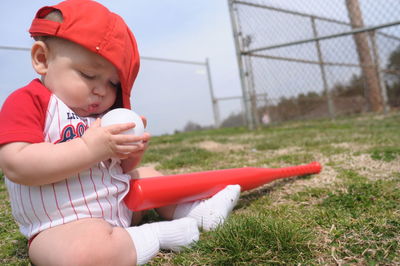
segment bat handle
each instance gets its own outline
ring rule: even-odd
[[[290,176],[298,176],[311,174],[315,174],[320,173],[320,172],[322,168],[321,164],[318,162],[315,161],[305,165],[295,166],[285,168],[289,173]]]

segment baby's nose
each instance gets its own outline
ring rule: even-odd
[[[94,90],[92,90],[94,94],[102,96],[104,96],[106,92],[106,88],[105,86],[100,84],[96,84],[93,89]]]

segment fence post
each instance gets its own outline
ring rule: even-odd
[[[376,40],[376,30],[374,30],[368,33],[371,41],[372,50],[373,52],[376,69],[377,75],[380,82],[382,100],[383,108],[384,113],[386,113],[390,110],[390,106],[388,105],[388,101],[387,88],[383,78],[382,79],[381,62],[379,52]]]
[[[333,118],[335,117],[335,108],[331,92],[329,89],[326,77],[326,75],[323,58],[319,40],[316,40],[315,45],[316,43],[316,47],[318,58],[321,74],[321,78],[323,82],[323,89],[325,93],[327,98],[328,110],[330,117]],[[313,31],[314,38],[318,38],[318,33],[315,22],[315,17],[311,16],[311,23]]]
[[[245,57],[244,55],[245,70],[246,70],[245,74],[246,80],[246,86],[248,93],[249,97],[250,105],[251,116],[252,122],[255,128],[259,128],[260,125],[259,116],[257,105],[257,93],[255,87],[253,68],[251,58],[250,56],[246,55]],[[249,46],[251,41],[247,42],[244,42],[243,47],[248,47]],[[249,40],[251,40],[250,37]]]
[[[220,127],[220,117],[219,110],[218,101],[215,97],[213,87],[211,76],[211,73],[209,64],[209,60],[207,57],[205,63],[207,74],[208,82],[210,93],[213,110],[214,115],[215,127],[218,128]]]
[[[371,110],[375,112],[381,112],[383,108],[382,103],[381,90],[379,82],[379,78],[375,69],[370,50],[366,33],[358,33],[353,35],[354,40],[357,48],[357,51],[362,69],[363,75],[366,81],[366,93],[367,101]],[[358,0],[346,0],[346,4],[348,11],[349,17],[351,22],[352,28],[363,28],[364,26],[363,20]]]
[[[241,34],[238,28],[238,24],[235,18],[234,11],[234,0],[228,0],[229,11],[233,33],[234,40],[239,71],[240,77],[241,86],[243,97],[244,112],[245,114],[247,127],[251,130],[255,129],[254,121],[251,109],[250,102],[249,92],[245,81],[246,77],[244,69],[245,67],[242,58],[241,48],[239,39]]]

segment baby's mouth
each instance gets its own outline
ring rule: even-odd
[[[99,104],[90,104],[88,108],[88,109],[89,112],[93,112],[97,110],[99,106]]]

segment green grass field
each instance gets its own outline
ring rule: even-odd
[[[197,171],[251,166],[275,168],[308,163],[312,161],[319,161],[324,167],[320,174],[275,181],[252,191],[242,193],[240,201],[225,225],[213,232],[203,232],[197,245],[181,253],[161,252],[149,265],[267,265],[271,264],[308,265],[356,264],[365,265],[400,265],[400,113],[384,116],[367,115],[333,120],[321,120],[294,122],[273,126],[250,132],[242,128],[214,130],[184,133],[153,138],[143,163],[167,174],[185,173]],[[19,233],[13,221],[3,178],[0,179],[0,207],[0,265],[28,265],[26,241]],[[148,213],[146,221],[158,220],[154,213]]]

